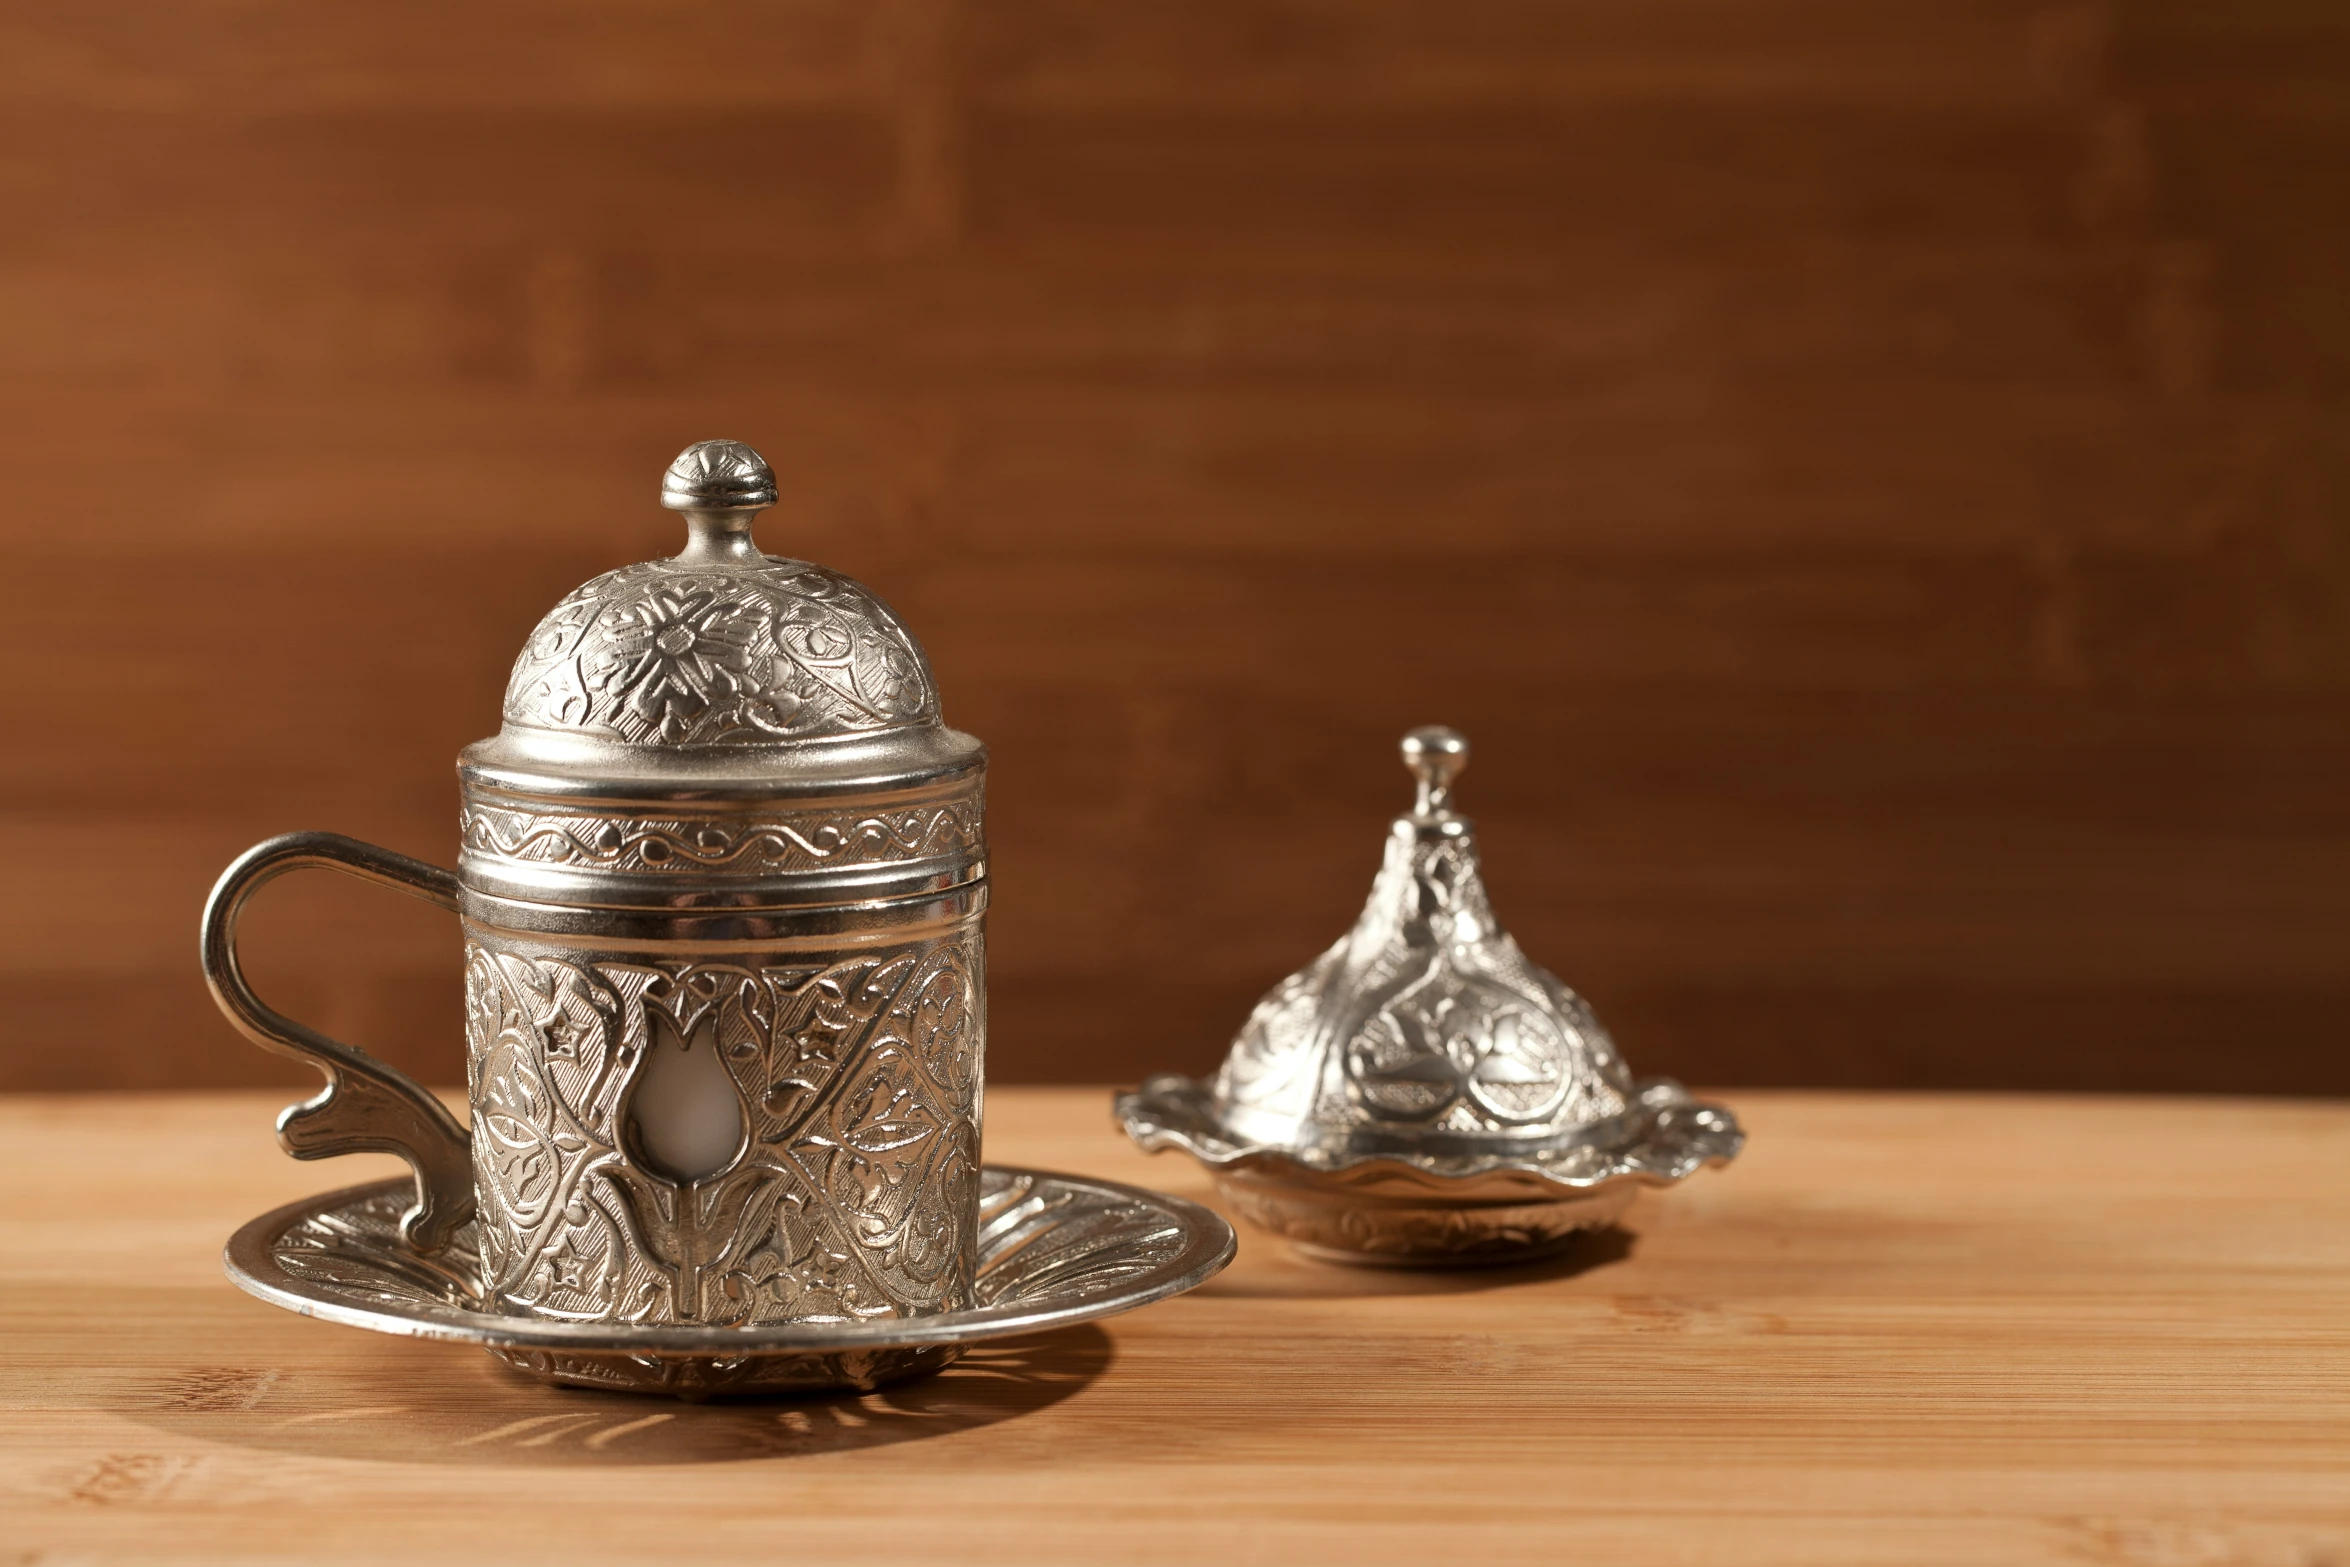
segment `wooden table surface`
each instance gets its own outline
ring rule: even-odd
[[[0,1099],[0,1564],[96,1560],[565,1562],[732,1557],[833,1562],[1540,1562],[2332,1564],[2350,1560],[2350,1106],[2321,1102],[1730,1094],[1754,1133],[1742,1162],[1638,1203],[1624,1227],[1547,1266],[1457,1274],[1363,1272],[1310,1263],[1245,1229],[1239,1261],[1202,1291],[1125,1317],[983,1351],[936,1378],[853,1398],[703,1406],[537,1387],[466,1347],[398,1340],[293,1317],[237,1293],[220,1275],[218,1247],[237,1222],[285,1198],[381,1173],[377,1161],[298,1166],[273,1151],[269,1096]],[[1136,1155],[1111,1131],[1102,1091],[1011,1089],[989,1098],[989,1156],[1207,1193],[1187,1162]]]

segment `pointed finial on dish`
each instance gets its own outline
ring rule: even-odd
[[[1415,775],[1418,787],[1413,816],[1423,819],[1450,817],[1452,784],[1468,763],[1469,745],[1464,736],[1449,727],[1437,725],[1414,728],[1403,737],[1400,749],[1405,764]]]

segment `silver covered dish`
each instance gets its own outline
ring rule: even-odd
[[[1698,1101],[1670,1079],[1636,1080],[1589,1006],[1557,978],[1531,962],[1496,920],[1484,887],[1472,823],[1452,809],[1452,784],[1467,761],[1467,742],[1450,729],[1421,728],[1403,738],[1403,758],[1419,780],[1414,808],[1393,822],[1382,868],[1355,928],[1257,1004],[1212,1081],[1161,1074],[1116,1101],[1120,1123],[1144,1149],[1184,1149],[1206,1164],[1224,1197],[1247,1218],[1312,1253],[1340,1260],[1408,1264],[1511,1260],[1537,1255],[1622,1214],[1642,1185],[1663,1185],[1736,1155],[1744,1137],[1729,1109]]]

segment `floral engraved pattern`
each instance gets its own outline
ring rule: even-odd
[[[537,811],[473,801],[464,806],[459,827],[466,852],[526,864],[637,872],[772,874],[831,867],[923,861],[973,852],[983,845],[984,806],[976,784],[965,795],[918,806],[784,813],[771,810],[754,818],[650,819]]]
[[[801,562],[764,556],[757,564],[723,570],[666,560],[630,566],[591,581],[556,606],[540,624],[515,664],[504,707],[509,722],[642,744],[732,746],[878,730],[936,721],[936,691],[918,646],[886,606],[847,577]]]
[[[666,741],[680,738],[702,713],[738,704],[747,712],[760,711],[750,677],[759,620],[752,607],[703,584],[653,590],[609,609],[599,621],[605,634],[583,656],[587,684],[610,698],[610,723],[629,739]]]
[[[501,1308],[579,1321],[740,1324],[914,1316],[969,1304],[976,1252],[977,1112],[984,1034],[975,933],[802,967],[594,962],[470,942],[466,961],[483,1293]],[[750,1136],[731,1164],[687,1185],[666,1178],[635,1151],[630,1096],[654,1049],[711,1048],[740,1099]]]

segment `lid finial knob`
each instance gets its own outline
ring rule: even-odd
[[[1449,727],[1438,725],[1415,728],[1403,737],[1400,748],[1404,763],[1416,776],[1418,788],[1413,814],[1421,819],[1450,816],[1452,783],[1468,763],[1469,746],[1465,737]]]
[[[663,506],[686,514],[690,539],[680,559],[717,559],[746,557],[758,554],[750,533],[756,513],[774,504],[778,496],[772,471],[760,454],[745,442],[712,439],[688,447],[667,467],[660,492]]]

